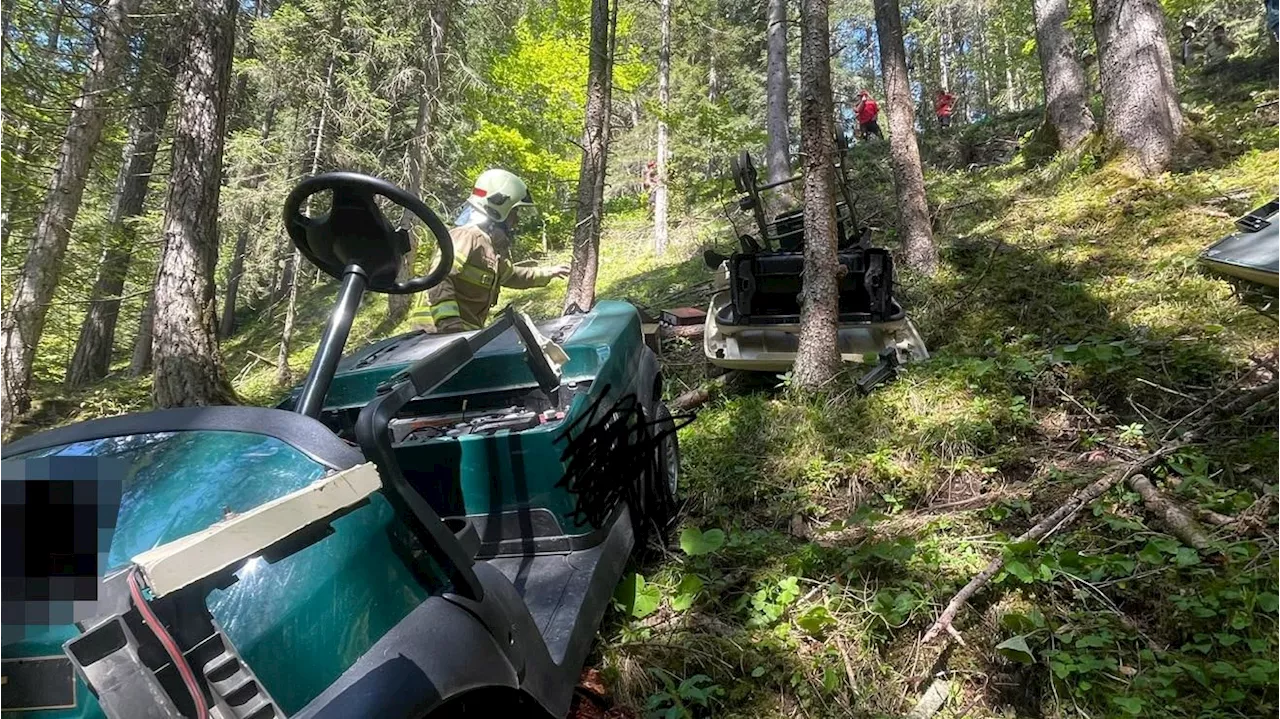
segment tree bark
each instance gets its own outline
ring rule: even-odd
[[[430,12],[425,14],[425,21],[422,33],[427,49],[422,68],[422,84],[420,88],[418,108],[413,138],[409,144],[407,152],[407,190],[414,196],[420,195],[426,159],[429,153],[431,135],[434,129],[434,118],[439,96],[442,90],[441,59],[444,53],[449,15],[448,0],[436,0]],[[412,278],[418,243],[416,234],[410,232],[415,222],[413,214],[405,210],[400,219],[399,227],[410,234],[410,250],[401,260],[399,278],[403,280]],[[408,314],[414,295],[389,295],[388,300],[388,320],[399,323]]]
[[[789,126],[790,115],[788,98],[789,88],[789,75],[787,59],[787,0],[769,0],[768,9],[767,52],[767,131],[766,166],[769,183],[781,181],[791,176]]]
[[[1183,121],[1174,80],[1172,64],[1164,28],[1164,13],[1157,0],[1093,0],[1094,30],[1098,47],[1099,71],[1104,109],[1103,125],[1107,139],[1118,151],[1122,158],[1138,175],[1155,175],[1167,169],[1182,131]]]
[[[152,353],[154,364],[153,398],[157,407],[204,406],[234,402],[235,398],[221,360],[216,336],[214,278],[218,241],[217,216],[237,5],[236,0],[191,0],[183,11],[189,29],[185,58],[177,78],[175,130],[164,225],[164,245],[156,287]]]
[[[95,38],[95,48],[79,97],[75,100],[43,208],[38,218],[27,258],[12,294],[9,308],[0,321],[0,373],[4,374],[0,388],[0,421],[7,424],[30,407],[30,385],[35,352],[41,337],[73,225],[82,199],[89,167],[106,119],[108,92],[118,80],[118,69],[128,50],[129,17],[135,10],[140,0],[109,0]]]
[[[239,227],[231,265],[228,272],[226,292],[218,329],[218,337],[227,338],[233,334],[236,328],[236,311],[237,297],[244,271],[244,264],[250,231],[249,223],[245,220]]]
[[[839,260],[837,256],[836,191],[833,164],[835,154],[830,59],[829,0],[802,0],[800,13],[802,20],[800,89],[801,138],[805,159],[804,192],[804,216],[805,238],[799,345],[793,371],[795,384],[803,389],[816,390],[828,383],[839,371],[841,360],[837,346]]]
[[[82,324],[76,348],[66,373],[65,389],[72,390],[103,378],[108,374],[123,290],[137,240],[131,220],[142,214],[149,188],[155,157],[168,112],[174,81],[173,68],[177,61],[174,44],[164,38],[147,38],[139,90],[135,95],[138,102],[144,103],[132,118],[123,152],[97,277],[91,295],[91,303]],[[148,60],[154,61],[159,67],[150,69]]]
[[[148,296],[139,317],[139,326],[130,365],[129,373],[131,377],[139,377],[151,371],[152,367],[152,352],[153,340],[155,295],[154,290]],[[155,287],[155,280],[151,285]]]
[[[1014,76],[1012,64],[1012,55],[1009,46],[1007,28],[1002,40],[1002,57],[1004,61],[1005,87],[1005,107],[1007,112],[1012,113],[1017,111],[1018,107],[1014,81]]]
[[[938,256],[933,240],[927,204],[920,156],[915,131],[911,90],[907,74],[900,13],[898,0],[874,0],[875,10],[885,88],[890,139],[890,156],[900,217],[899,234],[905,265],[918,272],[931,275],[937,270]]]
[[[658,89],[660,112],[657,131],[657,157],[656,161],[657,181],[654,190],[654,247],[656,255],[663,255],[668,241],[668,204],[669,198],[667,182],[668,178],[668,128],[666,117],[670,104],[670,89],[671,0],[660,0],[660,39]],[[784,0],[771,0],[776,3]]]
[[[292,381],[292,374],[289,362],[290,349],[294,331],[299,281],[299,274],[295,271],[302,259],[300,252],[295,248],[290,265],[296,269],[291,276],[289,283],[287,307],[277,360],[275,380],[277,384],[283,386]]]
[[[1071,32],[1065,25],[1068,14],[1068,0],[1033,0],[1038,53],[1041,65],[1045,92],[1046,122],[1054,129],[1060,150],[1072,151],[1095,130],[1094,119],[1088,105],[1088,91]]]
[[[50,54],[58,53],[67,6],[62,2],[56,2],[44,46]],[[18,163],[26,163],[30,160],[28,156],[36,129],[24,122],[18,132],[19,138],[12,155]],[[44,106],[48,85],[41,85],[35,89],[30,105],[34,107]],[[0,230],[0,244],[7,244],[12,228],[12,222],[5,221],[3,230]],[[4,33],[6,50],[8,46],[8,31]]]
[[[564,307],[566,313],[576,310],[586,312],[594,305],[603,205],[604,178],[609,138],[609,91],[612,60],[610,53],[610,0],[592,0],[587,95],[582,146],[584,150],[580,166],[572,261]]]

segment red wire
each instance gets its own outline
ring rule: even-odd
[[[208,719],[208,711],[204,696],[197,683],[194,674],[177,644],[158,619],[143,596],[138,581],[139,570],[135,568],[128,576],[129,589],[133,602],[156,637],[160,641],[180,675],[188,690],[195,706],[197,719]]]

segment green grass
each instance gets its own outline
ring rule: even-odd
[[[1275,196],[1278,165],[1276,122],[1253,108],[1277,96],[1273,79],[1218,86],[1211,78],[1185,95],[1191,124],[1176,172],[1137,182],[1086,153],[1078,162],[1036,161],[1006,150],[1034,125],[1032,114],[998,119],[947,138],[925,137],[929,190],[943,262],[936,278],[902,277],[901,294],[933,354],[869,397],[857,396],[847,378],[828,395],[800,395],[768,375],[714,399],[682,433],[684,509],[675,541],[662,559],[634,569],[645,581],[609,615],[595,659],[619,703],[637,710],[698,717],[901,717],[938,672],[950,681],[950,699],[938,717],[1274,717],[1277,691],[1277,562],[1274,505],[1264,505],[1258,532],[1217,531],[1205,554],[1180,545],[1126,487],[1116,488],[1039,548],[1008,541],[1101,471],[1089,453],[1110,446],[1149,449],[1179,419],[1232,385],[1255,383],[1250,357],[1276,355],[1276,323],[1238,301],[1227,283],[1201,274],[1194,259],[1211,241],[1232,230],[1231,219]],[[732,240],[728,221],[712,206],[682,220],[664,257],[654,256],[648,219],[638,209],[607,216],[597,295],[660,308],[706,302],[700,249]],[[1187,506],[1235,515],[1277,492],[1275,410],[1226,419],[1152,476],[1165,493]],[[273,368],[284,307],[262,312],[223,347],[241,398],[263,405],[281,396]],[[46,384],[32,425],[44,426],[147,407],[149,381],[117,378],[68,398]],[[956,619],[967,646],[921,647],[917,639],[948,599],[991,558],[1004,555],[1008,567]],[[891,188],[884,147],[857,147],[860,211],[893,243]],[[328,283],[303,294],[290,368],[304,373],[336,287]],[[706,379],[699,343],[672,339],[662,353],[669,397]],[[502,298],[541,318],[558,314],[564,284],[504,294]],[[356,319],[352,346],[397,330],[384,324],[385,300],[374,296]]]
[[[973,171],[935,169],[927,177],[945,263],[935,279],[906,278],[903,292],[934,356],[867,398],[843,388],[816,398],[780,389],[722,396],[683,431],[685,527],[725,532],[724,546],[707,555],[672,551],[666,560],[637,568],[648,584],[648,602],[622,606],[606,633],[599,660],[623,704],[674,706],[662,677],[707,676],[681,716],[899,716],[909,710],[933,674],[944,670],[952,696],[939,716],[1270,716],[1276,709],[1276,544],[1269,540],[1217,532],[1212,550],[1201,555],[1172,539],[1126,487],[1112,490],[1084,517],[1037,549],[1008,542],[1100,471],[1081,456],[1108,443],[1149,447],[1169,426],[1250,370],[1250,356],[1276,352],[1276,322],[1241,304],[1227,283],[1199,273],[1194,259],[1212,240],[1232,230],[1231,219],[1275,196],[1277,161],[1275,123],[1252,115],[1253,104],[1276,94],[1229,94],[1216,105],[1192,96],[1201,117],[1190,131],[1199,161],[1158,179],[1136,181],[1086,155],[1083,163],[1029,166],[1024,159]],[[1273,410],[1214,426],[1210,441],[1187,450],[1154,478],[1180,503],[1236,514],[1276,489],[1276,425]],[[1003,554],[1009,565],[956,621],[968,647],[920,647],[918,638],[944,604],[991,558]],[[873,147],[858,160],[882,164]],[[1274,510],[1262,533],[1274,534]]]

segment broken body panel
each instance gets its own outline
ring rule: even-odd
[[[1217,274],[1270,288],[1274,291],[1280,284],[1280,227],[1276,224],[1280,217],[1280,201],[1273,201],[1236,220],[1238,231],[1219,240],[1202,253],[1199,261],[1211,271]]]
[[[778,185],[759,186],[749,155],[743,152],[734,165],[735,184],[743,195],[738,202],[739,208],[751,210],[757,233],[739,236],[742,251],[724,259],[708,252],[708,264],[715,264],[711,299],[704,326],[704,353],[710,363],[727,369],[784,372],[793,366],[799,343],[805,232],[802,209],[785,211],[768,221],[760,191]],[[860,228],[852,208],[852,194],[841,177],[841,198],[836,198],[838,260],[842,269],[839,281],[837,345],[843,361],[850,363],[878,363],[877,370],[863,378],[879,381],[892,375],[898,365],[928,358],[924,341],[893,294],[894,272],[892,256],[886,250],[869,245],[870,229]]]
[[[563,430],[597,402],[633,395],[648,409],[659,401],[657,360],[643,343],[637,310],[624,303],[601,302],[592,312],[522,329],[513,323],[459,336],[401,335],[354,352],[339,365],[318,420],[279,409],[224,407],[170,410],[85,422],[5,445],[4,460],[66,455],[115,457],[130,467],[102,593],[116,597],[95,620],[73,627],[33,628],[22,641],[5,646],[5,658],[64,657],[79,666],[70,707],[24,713],[31,717],[128,717],[189,715],[177,673],[121,592],[128,569],[141,567],[161,616],[185,616],[179,638],[217,716],[270,717],[418,716],[482,688],[505,687],[530,699],[530,710],[561,715],[635,539],[625,507],[595,525],[575,512],[576,498],[564,489]],[[437,558],[426,556],[387,480],[388,461],[447,529],[449,543],[474,585],[469,588]],[[355,425],[372,405],[385,406],[388,455],[376,457]],[[369,474],[368,461],[377,461],[381,480]]]

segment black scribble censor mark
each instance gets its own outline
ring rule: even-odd
[[[564,475],[557,485],[575,495],[577,503],[572,516],[576,521],[602,527],[621,501],[631,509],[638,544],[646,537],[650,529],[656,530],[665,543],[667,525],[675,513],[675,499],[660,466],[662,444],[678,430],[692,421],[693,415],[661,418],[649,417],[634,394],[628,394],[607,404],[610,389],[607,385],[587,410],[564,429],[556,441],[568,441],[560,459],[565,463]]]
[[[93,614],[100,579],[104,573],[122,495],[124,467],[115,460],[87,457],[51,457],[38,459],[5,461],[0,482],[0,569],[2,589],[0,608],[6,640],[25,633],[22,628],[68,624]]]

